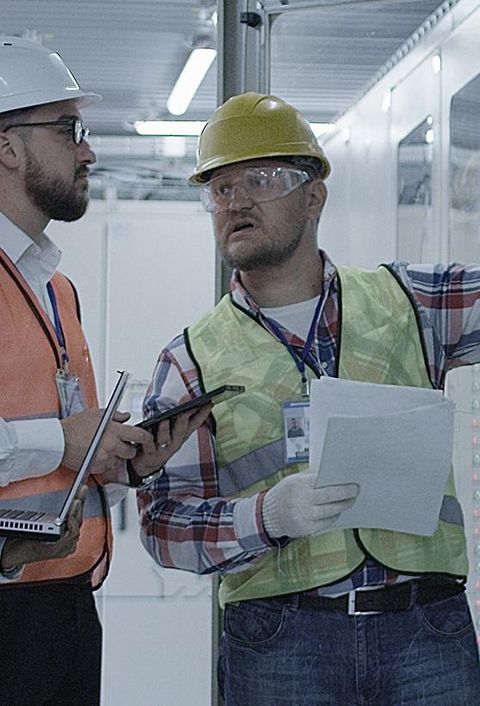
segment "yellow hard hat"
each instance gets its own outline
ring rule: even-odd
[[[229,99],[215,111],[200,135],[197,152],[197,163],[194,174],[190,178],[191,183],[200,184],[206,181],[211,170],[234,163],[260,158],[305,156],[316,159],[320,164],[322,178],[326,178],[330,172],[330,165],[307,121],[299,111],[277,96],[248,92]]]

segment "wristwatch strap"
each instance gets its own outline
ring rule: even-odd
[[[142,488],[148,486],[154,480],[158,478],[162,475],[165,470],[163,466],[146,476],[139,476],[136,472],[133,466],[128,459],[126,466],[129,482],[130,486],[136,488]]]

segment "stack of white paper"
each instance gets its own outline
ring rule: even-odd
[[[382,385],[323,377],[311,384],[310,433],[310,469],[318,472],[317,486],[354,482],[360,486],[360,492],[353,506],[342,514],[330,529],[351,528],[381,528],[423,535],[432,535],[437,527],[444,491],[451,465],[453,445],[454,404],[444,398],[441,391],[423,388]]]

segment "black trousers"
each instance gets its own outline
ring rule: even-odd
[[[0,586],[0,706],[98,706],[100,702],[101,647],[102,633],[90,585],[86,583],[66,582],[26,586],[16,585]]]

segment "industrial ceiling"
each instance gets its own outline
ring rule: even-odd
[[[175,197],[174,189],[183,185],[192,163],[195,138],[186,138],[184,155],[164,149],[164,138],[142,138],[135,135],[134,121],[154,118],[171,119],[166,106],[168,96],[193,46],[200,42],[216,44],[215,3],[210,0],[47,0],[1,0],[2,33],[33,38],[59,52],[82,86],[100,92],[104,98],[102,102],[87,109],[85,116],[93,134],[92,143],[98,154],[97,188],[109,180],[131,197],[158,198]],[[271,91],[295,104],[313,121],[330,121],[346,110],[385,67],[386,63],[421,26],[425,31],[456,2],[432,0],[327,0],[319,2],[300,0],[265,0],[258,6],[271,13],[277,8],[279,13],[272,25],[271,58]],[[216,106],[216,65],[214,61],[182,119],[205,121]]]

